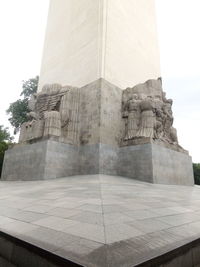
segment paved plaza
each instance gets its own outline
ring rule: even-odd
[[[149,184],[122,177],[118,177],[103,175],[88,175],[86,176],[77,176],[45,181],[13,182],[0,182],[0,230],[68,259],[85,266],[131,266],[135,265],[178,247],[200,237],[200,187],[196,186],[193,187]]]

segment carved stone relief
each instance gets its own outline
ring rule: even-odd
[[[176,129],[173,127],[172,100],[167,98],[162,89],[162,85],[161,78],[157,80],[148,80],[146,83],[140,84],[132,88],[128,88],[124,91],[104,81],[100,80],[96,83],[80,88],[68,87],[70,86],[63,87],[59,84],[45,85],[41,92],[33,95],[29,102],[28,122],[24,123],[21,128],[19,143],[34,142],[43,138],[52,138],[64,143],[76,145],[95,144],[99,143],[117,145],[131,145],[139,143],[146,138],[153,140],[158,140],[166,144],[178,146],[178,142]],[[122,102],[122,111],[121,108],[121,100]]]
[[[174,145],[178,145],[178,141],[176,129],[173,126],[173,120],[172,105],[173,101],[171,99],[167,99],[165,94],[162,90],[162,85],[161,78],[157,80],[150,80],[143,84],[141,84],[132,88],[128,88],[123,92],[122,103],[122,117],[124,120],[124,134],[123,138],[122,143],[126,142],[129,140],[135,140],[143,138],[150,138],[155,140],[159,140]]]
[[[20,143],[33,141],[45,137],[45,138],[54,137],[58,138],[60,141],[74,144],[76,143],[78,131],[77,123],[78,111],[78,101],[77,88],[67,87],[63,87],[58,84],[53,84],[51,85],[45,85],[41,92],[32,96],[29,102],[29,107],[30,111],[27,115],[28,119],[28,122],[25,122],[21,127],[21,129],[19,141]]]

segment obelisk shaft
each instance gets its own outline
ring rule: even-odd
[[[122,88],[135,85],[150,79],[154,79],[160,76],[159,52],[157,40],[155,6],[153,0],[65,0],[51,0],[47,25],[40,79],[40,90],[45,83],[59,83],[63,85],[83,86],[100,78],[103,78],[112,83]]]

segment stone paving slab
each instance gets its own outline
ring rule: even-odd
[[[13,182],[0,181],[0,230],[61,256],[85,266],[97,266],[102,267],[109,266],[133,266],[167,252],[192,240],[200,238],[200,187],[177,186],[152,184],[141,182],[129,178],[101,175],[88,175],[86,176],[77,176],[45,181]]]

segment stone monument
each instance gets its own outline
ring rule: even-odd
[[[30,111],[27,115],[28,121],[22,125],[18,145],[7,151],[4,162],[2,180],[33,180],[57,178],[83,174],[104,174],[124,176],[148,182],[169,184],[190,185],[194,183],[191,158],[188,154],[179,144],[176,130],[173,126],[172,100],[168,99],[162,88],[162,81],[160,77],[159,54],[157,39],[154,0],[80,0],[51,0],[50,5],[38,93],[33,95],[29,103]]]

